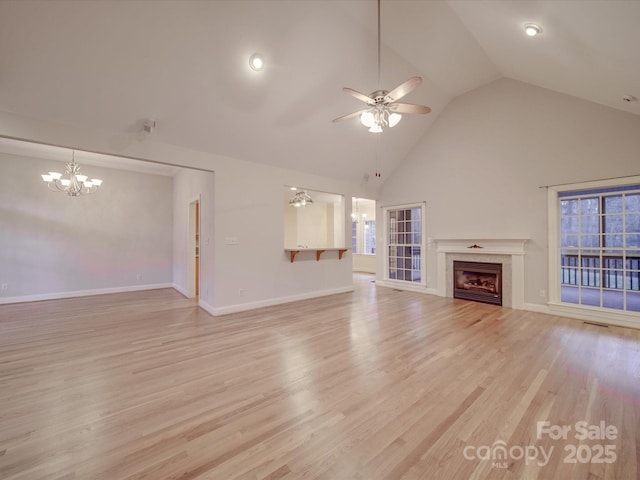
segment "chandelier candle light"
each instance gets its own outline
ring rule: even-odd
[[[360,216],[359,209],[358,200],[356,197],[356,211],[351,213],[352,222],[357,223],[362,219],[364,220],[367,216],[366,212],[361,215]]]
[[[90,179],[85,175],[79,173],[80,167],[75,161],[75,151],[72,151],[72,160],[66,164],[66,172],[64,175],[57,172],[49,172],[41,175],[42,179],[46,182],[49,188],[53,191],[65,192],[67,195],[75,197],[77,196],[95,193],[102,183],[101,179],[94,178]]]

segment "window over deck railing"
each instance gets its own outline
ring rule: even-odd
[[[563,192],[559,194],[560,218],[560,277],[562,302],[640,312],[640,184],[585,191]]]
[[[580,285],[590,287],[601,287],[609,289],[624,289],[636,291],[640,291],[640,257],[628,257],[609,255],[600,257],[595,255],[574,255],[561,255],[561,285]]]

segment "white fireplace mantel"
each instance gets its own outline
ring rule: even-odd
[[[437,294],[444,297],[452,296],[452,288],[447,288],[452,281],[451,273],[453,260],[462,257],[474,257],[473,261],[485,261],[490,262],[503,259],[503,279],[511,278],[509,284],[503,286],[503,305],[516,309],[524,309],[524,257],[528,238],[520,237],[486,238],[485,237],[464,237],[434,238],[430,240],[435,243],[437,255]],[[504,272],[504,268],[510,268],[510,272]]]
[[[511,255],[524,255],[526,244],[529,238],[513,238],[509,237],[501,238],[468,237],[464,238],[459,237],[457,238],[434,238],[433,240],[437,246],[437,252],[450,253],[473,253]],[[481,247],[479,248],[469,248],[473,246]]]

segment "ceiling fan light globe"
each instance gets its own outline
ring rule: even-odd
[[[394,112],[390,114],[388,119],[389,127],[393,127],[399,123],[402,117],[402,115]]]
[[[374,124],[375,119],[373,113],[370,111],[366,111],[361,114],[360,120],[362,124],[366,127],[372,127]]]
[[[374,133],[380,133],[383,131],[381,126],[377,123],[375,123],[369,128],[369,132]]]

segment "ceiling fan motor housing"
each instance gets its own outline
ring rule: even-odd
[[[369,95],[372,100],[373,100],[374,104],[383,104],[387,102],[387,94],[390,92],[386,90],[376,90]]]

